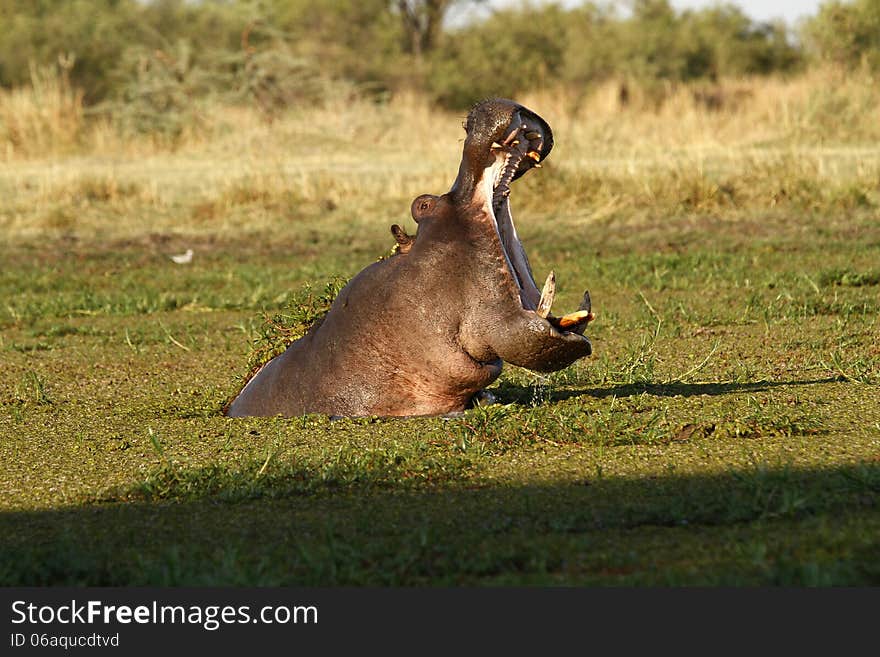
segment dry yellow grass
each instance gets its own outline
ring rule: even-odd
[[[65,235],[111,238],[158,232],[227,233],[279,231],[279,224],[332,212],[356,225],[379,213],[384,220],[405,220],[409,200],[420,193],[447,190],[460,157],[463,113],[438,112],[416,96],[400,96],[383,105],[345,97],[329,100],[324,106],[296,108],[270,122],[253,108],[205,106],[199,122],[172,143],[152,135],[128,136],[106,119],[87,120],[80,97],[61,76],[34,69],[32,87],[0,94],[0,152],[4,161],[0,175],[0,227],[10,239]],[[538,213],[554,212],[575,223],[683,212],[738,212],[791,206],[799,211],[849,210],[879,205],[880,157],[880,90],[865,76],[848,77],[827,69],[791,79],[732,79],[711,87],[683,86],[666,88],[661,97],[630,86],[626,103],[621,103],[619,82],[580,93],[569,90],[546,91],[517,99],[543,114],[554,128],[558,146],[547,166],[555,170],[551,176],[529,177],[523,186],[545,194],[518,193],[517,204]]]

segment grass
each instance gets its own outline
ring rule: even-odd
[[[880,415],[878,153],[862,120],[817,137],[804,107],[819,112],[818,87],[798,80],[764,86],[745,110],[715,112],[632,109],[613,124],[609,112],[584,125],[564,98],[535,98],[529,103],[550,118],[559,145],[544,170],[517,183],[512,202],[537,277],[556,269],[559,307],[573,306],[588,286],[599,318],[591,327],[595,356],[549,377],[509,367],[492,389],[500,404],[472,409],[459,418],[329,420],[323,416],[229,420],[220,411],[263,352],[326,301],[326,282],[350,276],[391,249],[390,223],[408,224],[408,202],[421,192],[446,190],[457,165],[461,118],[434,113],[413,99],[377,109],[340,108],[340,115],[281,117],[272,127],[243,120],[241,129],[167,147],[80,135],[50,161],[14,151],[0,172],[0,223],[8,240],[0,270],[0,580],[3,584],[180,585],[860,585],[880,583]],[[788,102],[788,123],[755,119]],[[194,249],[193,263],[177,266],[168,255]],[[854,107],[868,91],[849,87]]]

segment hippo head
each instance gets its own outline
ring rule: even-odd
[[[485,247],[475,256],[479,263],[462,263],[461,271],[478,271],[476,296],[480,301],[463,323],[472,326],[471,334],[505,361],[539,371],[555,371],[592,352],[590,342],[581,334],[592,319],[589,294],[585,293],[578,311],[557,318],[549,312],[555,293],[555,274],[551,272],[541,290],[536,283],[525,251],[516,231],[510,207],[511,183],[533,168],[539,168],[553,147],[553,135],[548,123],[534,112],[511,100],[493,99],[479,103],[471,110],[465,123],[466,136],[457,177],[449,192],[441,197],[422,196],[413,203],[413,215],[421,228],[428,219],[454,225],[458,242],[482,243]]]

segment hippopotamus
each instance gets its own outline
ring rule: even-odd
[[[418,227],[413,237],[396,225],[391,228],[397,243],[396,254],[368,265],[339,292],[326,315],[303,336],[256,372],[226,409],[229,416],[297,416],[314,413],[336,416],[425,416],[454,414],[463,411],[500,375],[504,361],[537,372],[557,371],[592,353],[591,342],[582,334],[592,317],[588,292],[577,311],[557,318],[551,312],[556,279],[552,271],[540,291],[513,222],[509,199],[511,183],[546,159],[554,145],[550,126],[538,114],[509,99],[492,99],[477,104],[467,115],[462,159],[453,186],[444,195],[421,194],[411,204],[411,214]]]

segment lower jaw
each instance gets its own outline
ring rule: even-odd
[[[527,310],[536,310],[540,295],[536,283],[533,279],[525,250],[519,241],[509,206],[509,200],[506,196],[499,199],[493,199],[492,212],[497,234],[512,278],[518,290],[523,308]]]

